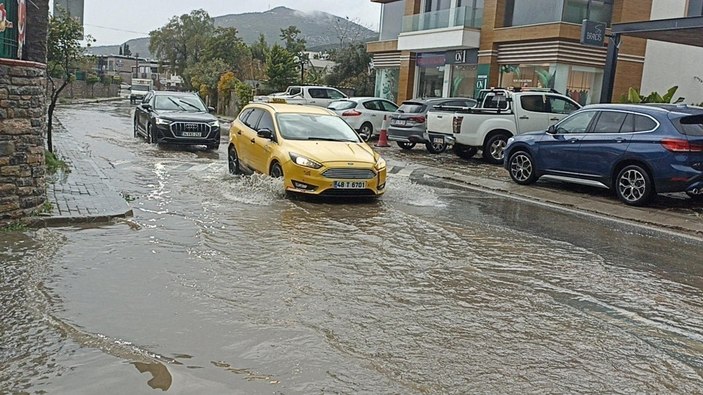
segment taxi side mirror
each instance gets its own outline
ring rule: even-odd
[[[273,138],[273,131],[267,128],[263,128],[259,130],[258,129],[257,135],[258,137],[270,140],[274,139]]]

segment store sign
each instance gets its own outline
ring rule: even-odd
[[[584,45],[602,47],[604,44],[606,28],[606,24],[604,23],[591,21],[584,19],[582,23],[581,35],[580,39],[580,43]]]
[[[419,53],[416,58],[416,62],[417,66],[422,67],[436,67],[445,65],[445,53]]]
[[[445,60],[446,64],[478,64],[478,49],[466,49],[464,50],[449,51],[445,53]]]

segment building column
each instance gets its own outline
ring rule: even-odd
[[[398,97],[398,104],[406,100],[412,99],[414,95],[416,64],[414,53],[407,51],[402,51],[400,58],[400,65]]]

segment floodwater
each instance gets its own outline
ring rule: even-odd
[[[61,109],[59,118],[92,152],[97,163],[134,208],[134,218],[107,226],[64,228],[0,234],[0,393],[107,394],[175,393],[233,394],[387,393],[391,394],[476,393],[703,393],[703,242],[451,187],[402,169],[390,175],[388,194],[375,203],[320,203],[285,198],[278,182],[265,176],[241,177],[227,175],[225,143],[218,152],[151,146],[133,137],[128,105],[105,104]],[[390,154],[391,166],[404,166]]]

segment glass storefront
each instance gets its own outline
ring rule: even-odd
[[[400,71],[399,68],[380,68],[376,70],[375,96],[384,98],[393,102],[397,101],[398,95],[398,88]]]
[[[541,64],[535,65],[522,64],[518,65],[501,65],[500,70],[500,87],[527,87],[550,88],[568,96],[583,105],[597,102],[600,97],[600,91],[603,79],[603,70],[598,68],[563,64]]]
[[[477,71],[478,65],[473,64],[469,65],[452,65],[451,76],[452,74],[452,83],[450,93],[450,97],[473,97],[474,93],[477,76]]]
[[[416,96],[423,98],[428,98],[443,97],[444,77],[446,66],[442,65],[443,66],[432,66],[418,67],[418,90]]]

